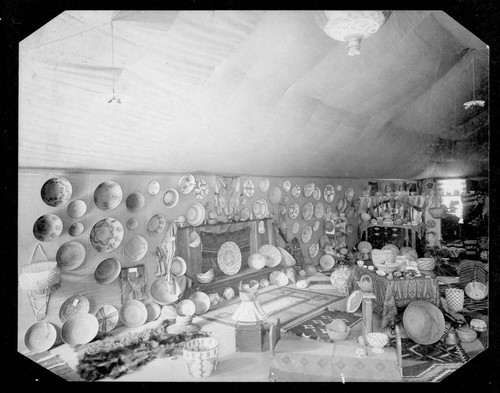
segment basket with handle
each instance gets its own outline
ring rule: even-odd
[[[39,262],[33,263],[33,256],[39,247],[45,259],[47,259],[38,243],[32,255],[30,263],[21,268],[21,273],[19,277],[19,288],[27,292],[34,312],[37,320],[41,320],[45,318],[47,308],[51,293],[60,287],[61,275],[61,271],[56,262],[52,261]]]
[[[431,216],[435,219],[441,219],[445,217],[447,212],[447,210],[446,206],[441,204],[438,196],[434,201],[434,206],[429,208],[428,210]]]

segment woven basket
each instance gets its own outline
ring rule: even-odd
[[[59,285],[61,280],[61,271],[56,262],[40,262],[36,263],[33,263],[23,266],[21,274],[19,278],[19,287],[24,290],[42,292],[52,290],[54,286]]]
[[[445,297],[448,304],[449,309],[454,312],[457,312],[462,310],[463,309],[464,301],[464,291],[463,289],[455,288],[447,288],[445,291]]]
[[[417,261],[417,268],[420,270],[434,270],[435,266],[436,266],[436,262],[434,258],[418,258]]]
[[[345,332],[338,332],[331,330],[330,329],[330,325],[329,323],[326,327],[326,331],[330,339],[334,342],[341,341],[346,339],[350,332],[350,328],[348,326],[347,329]]]
[[[429,211],[429,212],[434,219],[441,219],[445,217],[446,215],[447,210],[445,206],[441,206],[439,207],[433,207],[428,209]]]

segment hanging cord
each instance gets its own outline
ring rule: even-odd
[[[112,72],[112,98],[107,102],[110,103],[114,101],[115,101],[120,104],[121,100],[120,99],[115,97],[115,80],[114,76],[115,72],[114,61],[114,38],[113,21],[110,23],[111,27],[111,48]]]

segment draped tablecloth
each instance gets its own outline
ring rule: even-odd
[[[414,301],[421,300],[427,301],[438,306],[440,305],[440,295],[438,283],[436,278],[427,278],[423,275],[419,277],[408,279],[401,279],[394,277],[391,281],[384,276],[380,276],[374,272],[362,267],[355,266],[347,284],[350,292],[359,289],[357,283],[363,275],[370,275],[373,285],[373,292],[376,297],[373,301],[373,310],[381,317],[383,329],[389,325],[394,325],[397,312],[397,307],[404,307]]]

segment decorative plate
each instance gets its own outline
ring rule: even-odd
[[[129,211],[133,212],[137,212],[141,210],[145,205],[145,198],[143,194],[139,192],[134,192],[130,194],[129,194],[126,200],[126,206]]]
[[[205,211],[204,206],[197,202],[195,202],[188,208],[186,216],[187,221],[190,225],[194,226],[198,226],[202,224],[205,218]]]
[[[254,204],[252,209],[256,219],[261,219],[265,218],[268,212],[268,208],[267,203],[264,199],[258,199]]]
[[[336,190],[340,192],[343,188],[343,186],[339,184],[339,186],[338,184],[336,188],[338,189]]]
[[[343,213],[347,207],[347,200],[345,198],[341,198],[338,202],[337,205],[337,209],[339,213]]]
[[[243,187],[243,191],[244,195],[248,197],[252,197],[254,194],[254,186],[253,182],[249,179],[248,179],[244,182]]]
[[[281,189],[277,186],[273,186],[270,190],[268,194],[269,199],[272,204],[278,204],[281,199]]]
[[[107,253],[116,249],[121,243],[123,239],[124,229],[120,221],[114,218],[108,217],[97,222],[93,227],[90,233],[90,242],[93,248],[100,252]]]
[[[120,319],[126,326],[133,327],[137,327],[142,325],[146,322],[147,318],[147,309],[144,303],[138,300],[134,299],[127,299],[122,305],[119,312]]]
[[[138,220],[135,218],[131,218],[127,221],[126,225],[128,229],[133,230],[137,228],[138,224]]]
[[[325,209],[325,214],[327,217],[328,219],[330,215],[332,211],[332,210],[331,206],[327,205]]]
[[[148,185],[148,186],[147,190],[150,195],[156,195],[159,193],[160,189],[160,184],[158,181],[154,180],[152,180]]]
[[[152,300],[148,300],[143,303],[146,305],[147,313],[147,321],[145,322],[149,322],[158,319],[158,318],[161,314],[161,306]]]
[[[333,201],[335,194],[335,190],[333,186],[334,185],[329,184],[325,186],[324,193],[324,198],[326,202],[330,203]]]
[[[312,203],[310,202],[308,202],[304,204],[302,210],[302,215],[303,219],[307,221],[311,219],[313,215],[314,209],[314,207]]]
[[[352,201],[352,200],[354,196],[354,191],[353,187],[348,187],[345,192],[344,195],[346,199],[348,202]]]
[[[318,220],[316,220],[313,225],[313,227],[312,227],[314,232],[315,232],[319,229],[320,225],[320,221]]]
[[[179,276],[183,275],[186,273],[187,267],[185,260],[181,257],[180,256],[176,256],[172,259],[171,266],[171,271],[174,275]]]
[[[111,305],[104,305],[98,309],[95,315],[98,321],[99,327],[99,331],[104,332],[108,332],[115,328],[118,322],[119,318],[119,313],[117,308]]]
[[[346,304],[346,311],[350,313],[353,313],[357,311],[361,305],[363,297],[363,294],[361,290],[354,290],[349,296],[347,299]]]
[[[162,233],[165,228],[166,224],[166,220],[164,216],[161,214],[157,214],[151,217],[150,217],[146,224],[147,230],[150,235],[156,236]]]
[[[56,329],[54,325],[48,322],[40,321],[30,326],[30,327],[25,334],[24,341],[26,346],[31,352],[36,353],[43,352],[49,350],[53,346],[55,342],[57,337],[57,333]]]
[[[142,235],[136,235],[127,240],[124,247],[124,253],[131,262],[136,262],[142,259],[145,255],[147,251],[148,247],[147,241]]]
[[[321,198],[321,189],[319,187],[315,187],[315,188],[312,195],[314,200],[319,201]]]
[[[434,228],[436,226],[436,222],[432,219],[430,219],[426,221],[426,226],[429,228]]]
[[[299,232],[300,226],[298,222],[294,222],[294,224],[292,226],[292,232],[293,234],[297,234]]]
[[[241,266],[241,252],[237,244],[233,242],[230,241],[223,243],[218,252],[217,261],[220,268],[225,274],[230,275],[234,275],[240,270]]]
[[[333,268],[335,265],[335,260],[333,256],[329,254],[325,254],[320,258],[319,262],[320,266],[325,270],[329,270]]]
[[[324,208],[322,203],[320,202],[316,204],[314,211],[315,217],[319,219],[323,218],[324,212]]]
[[[73,218],[79,218],[86,214],[87,207],[86,203],[82,200],[75,200],[69,203],[67,210],[68,214],[68,215]]]
[[[345,212],[346,218],[350,218],[354,215],[355,209],[353,206],[349,206],[346,210]]]
[[[189,174],[182,176],[179,182],[179,191],[184,195],[188,194],[194,189],[196,185],[196,181],[194,175],[190,174]]]
[[[311,258],[315,258],[317,255],[319,251],[319,244],[317,243],[313,243],[309,248],[309,254]]]
[[[63,228],[63,224],[61,220],[57,215],[49,213],[42,216],[37,219],[34,224],[33,229],[33,234],[37,240],[45,242],[52,241],[59,237],[61,233]]]
[[[315,189],[315,185],[314,183],[310,183],[304,186],[304,196],[306,197],[310,197],[313,193]]]
[[[309,225],[308,225],[304,227],[301,234],[301,239],[304,244],[308,243],[311,239],[311,238],[313,231],[311,226]]]
[[[268,178],[263,178],[265,179],[261,179],[259,183],[259,187],[261,192],[267,192],[267,191],[269,188],[270,182]]]
[[[62,271],[71,271],[76,269],[82,264],[85,259],[86,254],[84,246],[80,243],[76,241],[71,241],[65,243],[61,245],[57,252],[56,257],[57,264]]]
[[[44,202],[49,206],[56,207],[64,204],[68,202],[71,197],[72,193],[72,186],[70,182],[65,178],[51,178],[44,183],[41,189],[41,197]]]
[[[99,284],[104,285],[112,283],[120,274],[121,270],[121,264],[118,259],[114,258],[108,258],[99,263],[97,267],[94,272],[95,279]]]
[[[301,190],[300,185],[296,185],[292,188],[291,192],[292,196],[296,199],[300,197],[301,193]]]
[[[123,193],[120,185],[113,181],[105,181],[97,186],[93,197],[95,205],[100,209],[106,211],[112,210],[118,206],[121,202],[123,197]]]
[[[88,313],[90,307],[90,303],[88,299],[84,296],[79,295],[75,295],[66,299],[61,306],[59,310],[59,318],[63,323],[70,318],[78,314],[84,313]]]
[[[291,188],[291,182],[289,180],[285,180],[287,181],[283,182],[282,187],[285,192],[288,192]]]
[[[75,237],[79,235],[84,231],[84,227],[82,223],[78,222],[77,223],[73,223],[68,230],[68,233],[73,237]]]
[[[94,339],[98,332],[99,324],[97,319],[94,315],[87,313],[83,313],[74,316],[63,323],[61,330],[61,337],[64,342],[72,346],[75,345],[88,343]]]
[[[175,189],[170,189],[165,192],[165,193],[163,197],[163,201],[164,205],[168,208],[172,208],[177,205],[177,204],[179,200],[179,194],[177,190]]]
[[[289,217],[292,219],[296,219],[298,216],[300,212],[300,209],[297,203],[293,203],[289,205],[288,211],[289,213]]]
[[[209,191],[207,182],[203,179],[198,179],[197,181],[196,179],[196,184],[194,189],[194,193],[197,199],[202,199],[206,197],[207,196]]]

